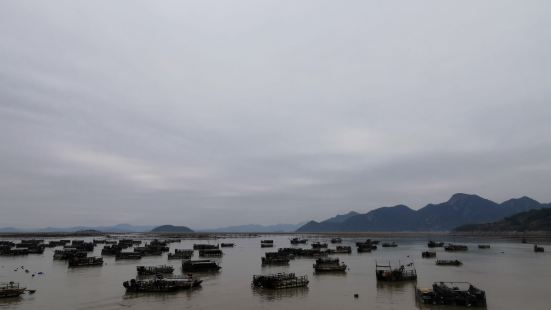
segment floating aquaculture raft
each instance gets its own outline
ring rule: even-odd
[[[347,265],[343,263],[340,262],[338,258],[318,258],[313,266],[316,272],[342,272],[346,271]]]
[[[485,291],[481,290],[467,282],[435,282],[431,288],[416,288],[416,297],[421,303],[428,304],[449,305],[454,306],[477,307],[486,307],[486,300]]]
[[[265,275],[254,275],[253,278],[252,285],[255,287],[271,289],[280,289],[289,288],[304,287],[308,285],[309,281],[306,275],[297,277],[294,273],[277,273],[279,274]]]
[[[146,275],[165,274],[169,274],[173,273],[174,269],[172,266],[164,265],[160,265],[158,266],[138,266],[136,267],[138,275]]]

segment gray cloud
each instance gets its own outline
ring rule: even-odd
[[[3,1],[0,8],[0,226],[30,226],[131,223],[136,224],[170,223],[202,227],[252,223],[296,222],[324,218],[350,210],[366,211],[379,206],[405,203],[414,207],[445,200],[455,192],[474,192],[498,201],[525,194],[542,201],[551,201],[551,121],[551,59],[551,22],[549,1],[485,1],[480,3],[425,1],[421,3],[365,1],[240,1],[229,2],[167,1],[160,3],[145,1],[94,2],[78,1]]]

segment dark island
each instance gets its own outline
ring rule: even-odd
[[[162,225],[151,230],[152,233],[190,233],[195,232],[189,228],[185,226],[164,225],[163,225]]]

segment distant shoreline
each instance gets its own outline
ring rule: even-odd
[[[311,237],[315,238],[326,237],[371,238],[423,238],[430,239],[462,237],[467,238],[504,239],[516,239],[520,240],[524,238],[542,240],[551,239],[551,231],[517,232],[505,232],[501,231],[497,232],[480,231],[466,232],[436,232],[432,231],[430,232],[317,232],[300,233],[292,232],[215,232],[211,233],[203,232],[175,233],[129,232],[130,233],[86,232],[24,232],[0,233],[0,238],[52,238],[75,237],[109,237],[140,236],[144,238],[153,237],[190,239],[237,238],[247,238],[271,235],[281,235]]]

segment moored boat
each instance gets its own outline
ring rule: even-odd
[[[451,243],[444,247],[445,251],[466,251],[468,250],[468,246],[464,245],[454,244],[451,244]]]
[[[424,304],[459,306],[472,307],[484,307],[487,305],[485,291],[478,288],[467,282],[434,282],[431,288],[416,288],[416,297],[418,301]]]
[[[429,240],[428,244],[427,244],[429,248],[439,247],[443,247],[444,246],[444,242],[436,242],[432,240]]]
[[[194,251],[190,249],[175,249],[175,252],[173,253],[168,253],[168,258],[169,260],[174,259],[190,259],[193,255]]]
[[[117,260],[124,259],[141,259],[143,255],[141,253],[135,252],[120,252],[116,254],[116,258]]]
[[[544,248],[535,244],[534,245],[534,252],[544,252]]]
[[[223,252],[219,249],[206,249],[202,250],[199,250],[199,256],[202,257],[218,257],[223,256]]]
[[[337,246],[335,250],[332,250],[331,254],[350,254],[352,252],[352,248],[349,246]]]
[[[202,282],[201,280],[192,278],[193,277],[189,276],[184,278],[159,278],[148,280],[140,280],[132,279],[128,281],[123,282],[123,286],[124,286],[127,292],[170,292],[179,290],[183,289],[187,289],[200,286]]]
[[[0,283],[0,298],[10,298],[17,297],[25,293],[26,289],[25,287],[20,286],[20,284],[12,281],[13,282],[4,283]]]
[[[297,237],[290,239],[290,243],[294,245],[299,244],[306,244],[308,240],[306,239],[301,239]]]
[[[102,266],[103,264],[103,258],[101,257],[71,257],[68,261],[68,266],[71,267],[79,267],[98,266]]]
[[[255,287],[270,289],[280,289],[289,288],[304,287],[308,285],[309,281],[307,275],[297,277],[294,273],[277,273],[279,274],[263,275],[254,275],[253,278],[252,285]]]
[[[347,265],[339,261],[339,258],[318,258],[313,266],[314,270],[317,272],[345,272],[347,268]]]
[[[437,260],[436,263],[436,265],[451,266],[461,266],[462,264],[462,262],[458,260]]]
[[[397,268],[393,268],[391,264],[385,265],[380,265],[376,263],[376,277],[378,281],[394,282],[407,281],[413,281],[417,280],[416,270],[414,266],[413,262],[406,265],[401,265]]]
[[[158,266],[138,266],[136,267],[138,275],[148,275],[165,274],[169,274],[173,273],[174,269],[174,267],[167,265],[160,265]]]
[[[218,271],[222,267],[215,262],[216,261],[210,260],[184,260],[182,263],[182,270],[187,272],[208,271]]]
[[[425,258],[432,258],[436,257],[436,252],[430,251],[423,251],[422,253],[422,257]]]
[[[261,258],[262,264],[263,266],[268,265],[288,265],[290,260],[289,255],[284,254],[279,252],[267,252],[264,257]]]

